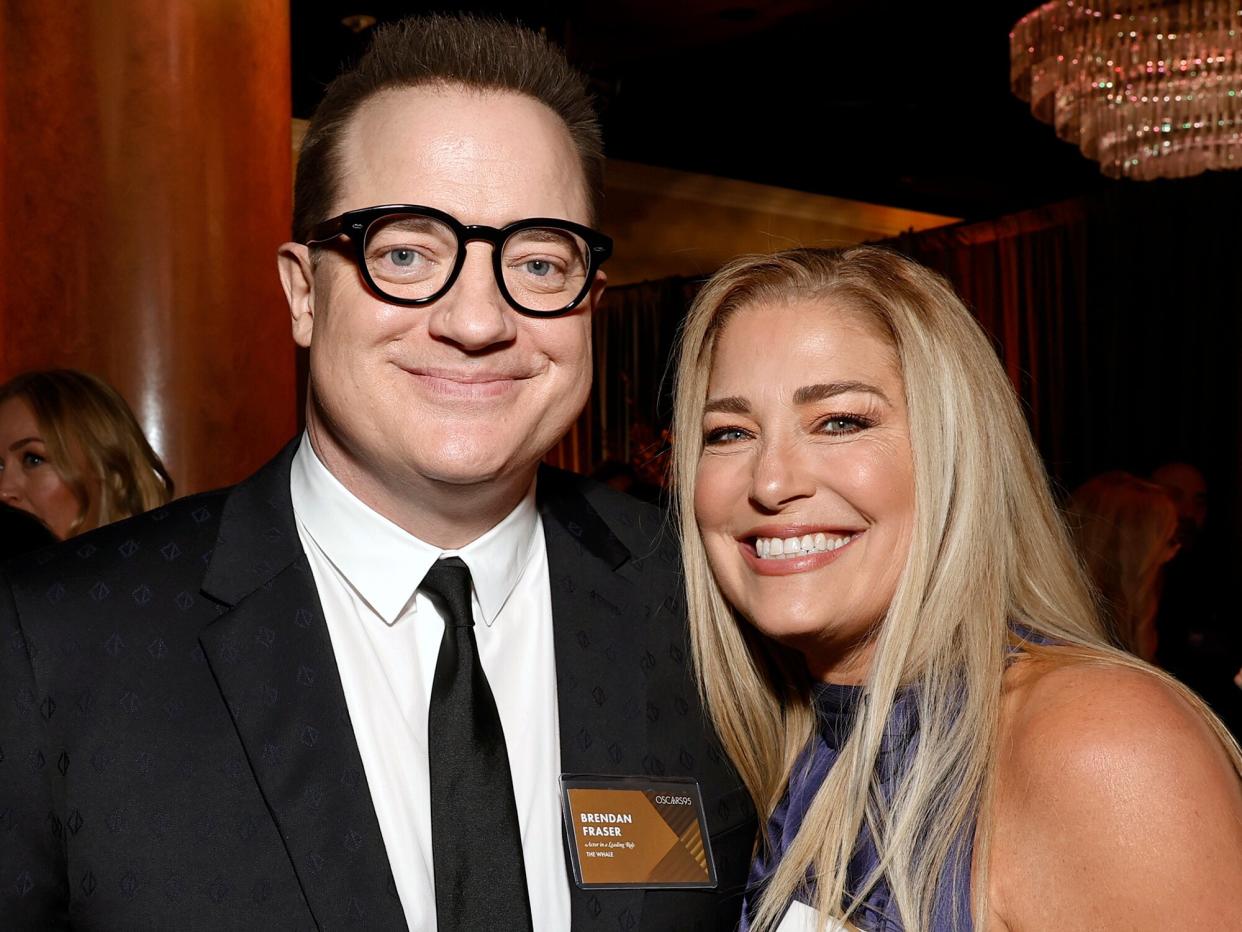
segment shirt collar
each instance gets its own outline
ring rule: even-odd
[[[459,556],[470,569],[475,597],[484,623],[491,627],[523,574],[538,537],[539,526],[534,481],[519,504],[500,523],[460,550],[442,550],[415,537],[359,500],[322,464],[305,433],[291,466],[290,485],[294,517],[357,593],[391,626],[411,600],[434,561],[445,556]]]

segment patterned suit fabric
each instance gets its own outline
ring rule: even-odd
[[[314,582],[294,525],[288,485],[294,443],[251,479],[231,489],[188,498],[5,565],[0,590],[0,910],[5,929],[405,929]],[[755,829],[753,809],[705,724],[691,681],[675,549],[658,512],[579,478],[548,470],[538,480],[552,588],[563,770],[572,772],[693,776],[701,780],[720,881],[719,891],[571,891],[574,930],[721,930],[734,928]]]

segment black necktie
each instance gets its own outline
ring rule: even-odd
[[[533,930],[516,805],[502,727],[493,696],[478,656],[471,609],[471,579],[469,568],[455,556],[435,562],[420,586],[444,615],[445,627],[434,676],[429,713],[428,735],[433,855],[438,929],[442,932],[482,932],[486,930]]]

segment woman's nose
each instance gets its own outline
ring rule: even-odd
[[[6,466],[0,464],[0,501],[9,504],[14,504],[21,499],[19,478]]]
[[[761,510],[771,513],[778,512],[791,502],[811,496],[816,488],[797,443],[774,440],[764,440],[754,461],[750,494],[751,501]]]

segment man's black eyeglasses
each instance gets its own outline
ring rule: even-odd
[[[586,297],[602,262],[610,256],[613,242],[608,236],[571,221],[546,218],[523,219],[499,228],[482,225],[464,225],[443,211],[417,205],[385,205],[350,211],[315,226],[304,245],[321,247],[345,235],[354,246],[355,261],[368,287],[381,299],[403,306],[422,306],[440,298],[453,286],[464,264],[467,242],[482,240],[493,245],[493,268],[499,292],[514,309],[530,316],[553,317],[573,311]]]

